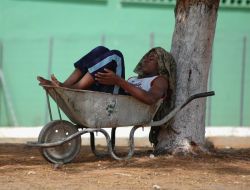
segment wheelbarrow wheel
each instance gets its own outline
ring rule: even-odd
[[[48,148],[41,148],[40,150],[44,158],[50,162],[55,163],[60,163],[62,164],[71,162],[76,156],[79,153],[81,145],[81,136],[78,136],[73,139],[59,146],[52,147]],[[50,122],[46,125],[44,126],[39,135],[38,140],[39,143],[47,143],[56,142],[60,141],[77,132],[78,132],[78,130],[76,126],[69,122],[64,120],[56,120]]]

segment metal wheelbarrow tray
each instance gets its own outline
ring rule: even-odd
[[[38,142],[27,142],[27,145],[32,146],[39,147],[42,154],[47,160],[53,163],[67,163],[72,161],[80,151],[81,143],[81,134],[90,133],[90,143],[92,152],[97,156],[104,156],[96,152],[95,145],[95,139],[94,132],[100,132],[105,136],[108,148],[108,152],[115,160],[122,160],[131,158],[134,152],[134,133],[137,128],[145,126],[160,126],[166,123],[175,116],[175,114],[191,101],[197,98],[205,97],[214,95],[214,91],[196,94],[188,98],[185,102],[174,109],[160,121],[152,121],[154,116],[163,100],[159,100],[155,105],[148,105],[141,102],[131,96],[121,95],[115,95],[107,93],[89,91],[85,90],[78,90],[60,87],[56,87],[47,85],[42,85],[46,92],[48,106],[51,122],[45,125],[41,131],[38,138]],[[129,151],[127,157],[119,157],[114,153],[115,145],[115,132],[117,127],[126,127],[128,126],[134,126],[131,130],[129,138]],[[60,118],[59,120],[53,120],[50,103],[49,96],[53,98],[57,105]],[[62,120],[61,116],[60,109],[64,112],[71,121],[72,122]],[[111,136],[102,128],[111,128]]]

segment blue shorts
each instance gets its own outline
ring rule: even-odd
[[[83,75],[87,73],[88,71],[95,79],[95,74],[98,72],[105,72],[104,69],[106,68],[116,73],[116,75],[120,76],[121,78],[125,78],[125,73],[124,60],[123,56],[121,52],[117,50],[110,50],[107,48],[103,46],[98,46],[92,50],[75,63],[74,64],[75,68],[79,69],[82,73]],[[120,86],[106,85],[100,84],[96,81],[90,88],[89,90],[104,92],[115,94],[124,94],[124,90],[119,87]]]

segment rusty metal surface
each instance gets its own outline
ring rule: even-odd
[[[59,87],[43,86],[45,89],[71,121],[74,123],[82,125],[86,127],[97,128],[109,128],[126,126],[137,125],[144,125],[150,123],[161,102],[161,101],[154,105],[150,106],[143,103],[137,100],[131,96],[119,95],[114,95],[106,93],[97,92],[82,90],[77,90]]]

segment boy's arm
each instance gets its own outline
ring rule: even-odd
[[[150,90],[146,91],[135,86],[127,82],[127,81],[120,77],[116,75],[113,71],[106,69],[105,68],[106,73],[97,73],[95,78],[99,83],[109,85],[117,85],[124,89],[125,90],[134,97],[143,102],[150,105],[156,103],[159,99],[164,97],[166,94],[168,86],[168,82],[165,78],[161,77],[156,78]]]

